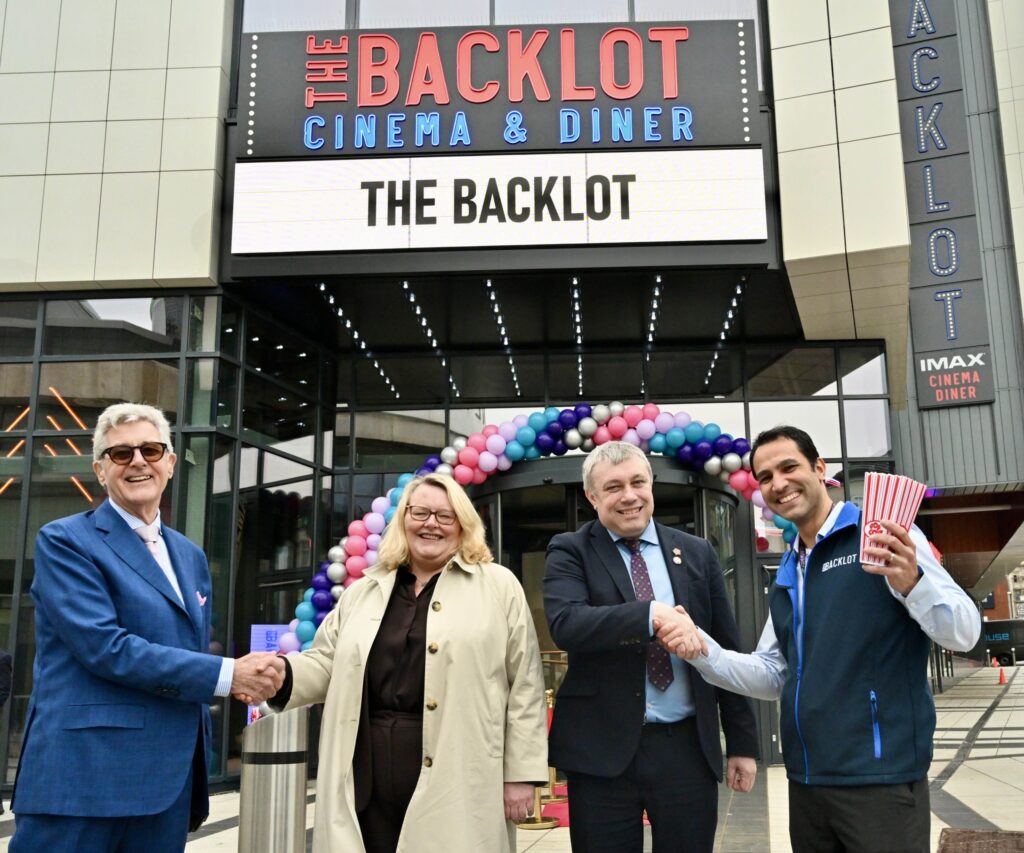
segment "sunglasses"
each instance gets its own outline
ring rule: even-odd
[[[426,522],[433,515],[439,525],[445,526],[449,526],[455,523],[457,517],[454,512],[444,510],[432,511],[424,507],[409,505],[405,511],[416,521],[421,522]]]
[[[158,461],[164,456],[168,449],[166,444],[159,442],[145,442],[139,445],[118,445],[107,448],[101,453],[101,457],[106,456],[115,464],[124,466],[130,464],[134,458],[136,448],[140,451],[141,456],[146,462],[153,463]]]

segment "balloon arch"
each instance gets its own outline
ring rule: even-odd
[[[608,441],[621,440],[636,445],[649,454],[660,454],[677,460],[682,467],[722,478],[731,488],[761,509],[762,518],[780,528],[787,543],[795,536],[795,526],[766,508],[749,465],[750,441],[724,433],[716,423],[702,423],[685,412],[669,413],[653,403],[629,406],[617,401],[595,405],[583,403],[562,410],[556,407],[517,416],[498,425],[491,424],[427,457],[417,471],[400,475],[396,486],[372,501],[371,510],[349,524],[346,537],[328,551],[328,560],[321,564],[295,611],[295,618],[278,641],[282,653],[302,652],[310,645],[317,629],[347,587],[363,576],[364,570],[375,563],[382,535],[393,516],[403,490],[414,477],[433,472],[451,476],[462,485],[481,484],[496,473],[509,470],[516,463],[552,455],[561,456],[576,448],[587,452]]]

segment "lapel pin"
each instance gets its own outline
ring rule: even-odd
[[[677,547],[672,549],[672,553],[677,556],[681,555],[681,549]]]
[[[681,557],[677,556],[673,556],[673,563],[676,564],[681,564],[682,562]]]

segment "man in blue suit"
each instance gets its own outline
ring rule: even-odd
[[[116,404],[101,413],[93,439],[94,470],[108,497],[96,510],[54,521],[40,529],[35,548],[35,574],[31,592],[35,607],[36,650],[33,689],[12,805],[17,818],[11,853],[176,852],[183,850],[188,830],[197,828],[208,813],[207,764],[212,732],[208,704],[215,696],[236,695],[259,700],[274,694],[281,680],[264,656],[250,655],[237,661],[207,654],[211,623],[211,581],[205,556],[192,542],[160,523],[159,502],[176,464],[168,422],[160,410],[144,405]]]

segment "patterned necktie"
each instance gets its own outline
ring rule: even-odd
[[[176,593],[180,602],[184,601],[178,581],[169,558],[166,548],[160,548],[160,534],[158,525],[154,522],[153,524],[145,525],[135,528],[134,532],[142,539],[149,551]]]
[[[647,672],[649,680],[659,691],[665,691],[674,680],[674,676],[668,651],[655,640],[648,645],[647,656]],[[630,571],[637,601],[650,601],[655,598],[646,562],[641,554],[639,539],[622,539],[631,552]]]

